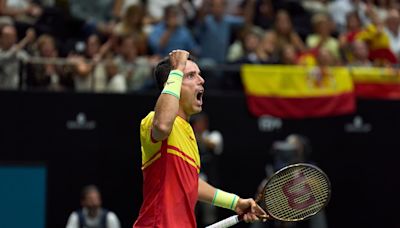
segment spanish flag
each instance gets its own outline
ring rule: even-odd
[[[350,70],[354,83],[355,87],[355,92],[356,96],[360,98],[385,99],[400,99],[400,72],[398,69],[388,68],[357,67],[356,67],[352,67]]]
[[[333,116],[351,113],[355,111],[355,97],[353,91],[353,83],[347,68],[338,67],[330,68],[274,65],[275,66],[255,65],[243,65],[241,74],[244,87],[250,112],[256,116],[267,115],[283,118],[299,118],[316,117]]]

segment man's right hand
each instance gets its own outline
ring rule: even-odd
[[[168,54],[171,62],[172,68],[174,70],[181,70],[183,73],[186,65],[186,63],[189,57],[189,52],[188,52],[184,50],[174,50]]]

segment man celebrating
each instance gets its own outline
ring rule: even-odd
[[[197,144],[193,130],[188,121],[191,115],[198,113],[202,110],[204,87],[204,80],[200,75],[200,71],[196,63],[189,59],[189,52],[182,50],[174,50],[169,54],[169,58],[163,60],[156,66],[155,75],[158,87],[162,90],[155,107],[155,111],[150,112],[141,122],[140,135],[142,147],[142,166],[144,182],[143,192],[144,198],[138,219],[134,224],[135,228],[153,227],[174,228],[196,228],[196,221],[194,211],[197,200],[209,203],[232,210],[241,215],[246,222],[253,222],[262,216],[266,216],[265,212],[257,205],[253,199],[243,199],[234,194],[228,193],[215,188],[199,178],[200,160]]]

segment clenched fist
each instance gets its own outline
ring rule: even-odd
[[[189,56],[189,52],[188,52],[184,50],[174,50],[168,54],[171,62],[172,68],[174,70],[179,70],[183,72],[185,68],[187,60],[188,60]]]

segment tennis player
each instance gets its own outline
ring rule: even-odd
[[[200,75],[200,71],[197,65],[193,60],[189,60],[189,52],[182,50],[173,50],[168,57],[156,65],[155,76],[158,86],[162,91],[156,103],[155,110],[151,112],[141,121],[140,136],[142,147],[142,169],[144,181],[143,192],[143,201],[139,215],[133,227],[138,228],[151,228],[155,227],[170,228],[196,228],[196,221],[194,211],[197,200],[213,204],[213,205],[233,210],[238,214],[243,214],[243,219],[247,222],[257,221],[262,216],[266,216],[265,212],[257,205],[253,199],[243,199],[234,194],[217,189],[199,178],[200,162],[198,148],[193,130],[189,123],[190,116],[201,111],[203,102],[202,98],[204,93],[204,80]]]

